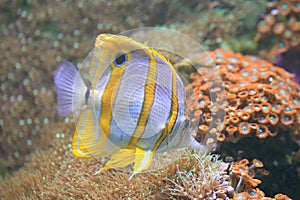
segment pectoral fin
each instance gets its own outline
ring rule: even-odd
[[[123,168],[129,165],[134,162],[135,150],[133,149],[121,149],[121,150],[111,156],[111,158],[105,165],[101,170],[107,170],[113,168]]]
[[[134,163],[134,171],[133,175],[141,172],[149,168],[152,161],[153,156],[153,152],[150,150],[146,151],[140,148],[136,148]]]

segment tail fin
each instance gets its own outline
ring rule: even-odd
[[[76,68],[71,62],[64,60],[60,65],[54,76],[54,80],[56,87],[57,98],[58,110],[58,114],[61,116],[67,116],[71,114],[73,110],[78,108],[84,103],[85,99],[85,93],[87,89],[82,79],[79,74],[78,70]]]

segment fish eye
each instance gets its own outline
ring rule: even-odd
[[[123,53],[118,53],[120,54],[117,54],[114,60],[114,64],[117,66],[120,66],[124,64],[127,60],[127,55]]]

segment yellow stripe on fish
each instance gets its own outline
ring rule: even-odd
[[[149,63],[149,67],[145,87],[144,98],[141,111],[140,114],[137,124],[136,128],[132,136],[129,145],[128,143],[128,148],[130,149],[135,147],[137,142],[141,137],[144,132],[149,115],[153,102],[155,93],[154,95],[156,84],[156,72],[157,74],[156,65],[156,59],[153,54],[152,55],[149,48],[147,52],[146,50],[148,49],[144,49],[146,54],[150,57]]]
[[[112,70],[110,78],[103,93],[101,104],[100,123],[100,127],[106,136],[109,137],[110,130],[110,126],[112,115],[113,106],[115,102],[118,89],[119,89],[121,81],[126,65],[125,63],[124,66],[120,67],[115,67],[117,66],[112,65]],[[127,59],[130,59],[130,55],[129,58]]]
[[[166,126],[161,135],[155,144],[155,145],[152,150],[155,151],[157,150],[159,146],[162,142],[167,136],[167,135],[171,133],[175,123],[178,116],[178,102],[176,92],[177,87],[176,84],[176,73],[173,67],[172,69],[172,102],[170,112],[170,117],[168,122]]]
[[[99,158],[110,155],[110,159],[101,170],[107,170],[111,168],[122,168],[133,163],[133,174],[146,170],[150,167],[155,152],[165,152],[171,148],[187,147],[196,142],[186,131],[186,119],[184,111],[184,86],[171,63],[161,54],[153,49],[124,36],[120,36],[108,34],[102,34],[97,37],[93,51],[83,64],[88,67],[88,81],[83,81],[82,76],[72,64],[66,61],[62,63],[56,73],[54,78],[57,90],[57,96],[59,115],[66,116],[72,113],[79,113],[76,119],[76,129],[73,140],[72,147],[74,154],[79,157],[94,157]],[[89,82],[88,87],[84,82]]]

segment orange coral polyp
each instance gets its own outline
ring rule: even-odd
[[[293,47],[295,47],[299,45],[300,43],[300,36],[299,35],[295,35],[291,38],[290,43],[290,45]],[[300,27],[300,22],[299,25]]]
[[[233,124],[237,124],[240,120],[239,118],[234,116],[235,117],[231,117],[230,119]]]
[[[250,114],[248,113],[243,113],[242,117],[241,115],[242,120],[246,121],[247,120],[250,118]]]
[[[264,90],[266,86],[262,86],[262,88],[258,87],[257,91],[257,95],[262,96],[266,95],[265,94]]]
[[[225,81],[223,82],[224,88],[229,89],[231,87],[232,83],[229,81]]]
[[[239,133],[243,135],[247,135],[250,134],[251,130],[251,127],[249,123],[245,122],[241,122],[239,125],[238,130],[239,128]]]
[[[244,192],[236,194],[235,194],[233,199],[236,200],[248,200],[249,198],[249,197],[248,193]]]
[[[285,30],[285,24],[282,22],[278,22],[280,23],[276,23],[273,28],[273,32],[278,35],[283,34]]]
[[[294,34],[290,29],[286,29],[283,34],[283,37],[287,39],[291,39],[294,35]]]
[[[259,125],[257,130],[256,135],[258,138],[262,139],[266,138],[269,134],[269,132],[268,128],[264,125]]]
[[[287,25],[289,28],[292,28],[297,21],[297,18],[295,16],[291,16],[288,20]]]
[[[246,99],[248,96],[248,91],[242,91],[238,93],[238,97],[241,99]]]
[[[241,166],[236,167],[236,171],[238,171],[238,173],[242,174],[240,175],[244,175],[248,174],[248,170],[247,166],[243,165],[239,165]]]
[[[261,195],[254,189],[252,189],[248,191],[249,198],[253,200],[258,199],[262,198],[261,197]]]
[[[272,89],[275,90],[279,88],[279,84],[276,82],[272,82],[271,85]]]
[[[280,114],[282,110],[282,108],[281,107],[276,105],[272,105],[271,111],[272,111],[277,114]]]
[[[229,71],[234,72],[234,73],[239,71],[240,68],[236,65],[234,64],[227,64],[227,68]]]
[[[260,77],[259,78],[259,74],[255,73],[252,73],[248,78],[248,80],[252,83],[254,83],[258,81]]]
[[[258,31],[262,33],[266,33],[270,31],[270,25],[269,25],[264,21],[260,21],[257,26]]]
[[[267,14],[264,18],[265,23],[271,26],[272,25],[274,24],[276,20],[275,21],[275,16],[271,14]]]
[[[255,112],[258,112],[262,110],[262,108],[261,104],[253,104],[251,105]]]
[[[228,109],[229,108],[231,110],[236,110],[240,105],[241,104],[240,99],[233,99],[229,101]]]
[[[251,96],[250,100],[251,100],[256,103],[262,102],[261,101],[261,95],[257,95],[259,94],[252,96]]]
[[[247,113],[251,115],[254,111],[254,110],[251,106],[247,106],[243,108],[243,110],[246,114]]]
[[[202,133],[206,133],[209,129],[210,128],[206,125],[203,125],[203,124],[199,126],[199,129]]]
[[[279,118],[277,114],[273,112],[272,112],[267,115],[267,119],[270,124],[275,126],[279,122]]]
[[[250,168],[248,174],[251,178],[254,178],[256,175],[255,168]]]
[[[218,112],[219,108],[219,106],[218,105],[214,105],[209,108],[212,113],[214,113]]]
[[[295,22],[295,23],[291,28],[291,30],[295,32],[300,31],[300,21],[299,21]],[[296,36],[299,36],[297,33]]]
[[[280,14],[285,16],[289,14],[291,11],[291,7],[289,3],[288,2],[284,2],[280,4],[279,4],[277,8],[278,8]]]
[[[209,124],[210,123],[213,121],[213,117],[212,116],[209,116],[205,117],[205,122]]]
[[[229,136],[233,136],[234,134],[238,129],[236,126],[230,125],[226,128],[226,130],[229,135]]]
[[[236,163],[243,165],[248,165],[249,164],[249,160],[245,159],[243,159],[239,161]]]
[[[297,111],[290,106],[288,105],[284,105],[283,108],[283,113],[289,115],[294,115]]]
[[[278,54],[287,52],[287,51],[289,48],[289,43],[286,41],[279,41],[276,46],[275,48],[277,53],[278,53]]]
[[[227,96],[228,101],[229,100],[234,99],[236,99],[237,95],[233,93],[229,93],[228,91]]]
[[[263,162],[257,159],[253,159],[252,161],[253,165],[257,168],[261,168],[265,166],[264,165]]]
[[[254,88],[252,88],[248,90],[248,94],[251,96],[257,94],[257,90]]]
[[[240,119],[244,113],[243,112],[241,109],[236,109],[235,111],[235,115],[239,117]]]
[[[268,121],[267,116],[264,114],[259,114],[257,118],[258,122],[261,124],[266,124]]]
[[[230,115],[226,115],[224,121],[225,125],[231,124],[230,123]]]
[[[226,138],[227,137],[223,134],[218,134],[217,136],[217,140],[220,142],[224,142]]]
[[[293,115],[283,114],[282,114],[280,118],[281,123],[287,126],[292,125],[294,122],[294,116]]]
[[[261,104],[262,112],[266,114],[270,113],[271,109],[271,104],[269,103],[263,103]]]
[[[293,11],[293,12],[298,13],[300,13],[300,2],[297,2],[293,4],[292,3],[291,7]]]
[[[239,91],[239,87],[237,85],[233,85],[229,88],[228,88],[231,93],[238,93]]]
[[[208,96],[200,95],[202,96],[198,97],[198,108],[200,108],[201,109],[206,107],[210,101]]]

